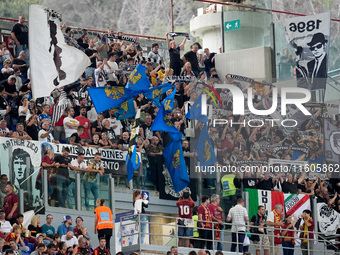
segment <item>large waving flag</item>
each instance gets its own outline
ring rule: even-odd
[[[164,107],[166,113],[171,113],[173,109],[175,93],[176,93],[176,89],[174,85],[172,93],[165,98],[162,102],[162,104]]]
[[[169,83],[166,83],[148,90],[145,93],[144,91],[144,96],[147,98],[152,100],[157,108],[161,107],[160,106],[160,99],[161,95],[165,93],[165,92],[171,88],[173,88],[173,85]]]
[[[122,97],[124,96],[126,92],[124,88],[122,87],[97,87],[95,88],[88,88],[88,91],[92,101],[96,109],[97,113],[100,113],[106,110],[119,107],[121,104],[128,100],[128,97]]]
[[[259,205],[263,205],[264,206],[266,210],[266,214],[268,215],[268,213],[274,209],[275,205],[280,204],[284,206],[284,195],[282,192],[276,191],[271,191],[252,189],[246,189],[246,190],[249,194],[249,216],[251,217],[257,213],[257,209]]]
[[[133,98],[130,98],[129,100],[122,103],[117,109],[117,120],[120,120],[132,117],[134,117],[136,114]]]
[[[202,114],[202,96],[203,93],[201,93],[196,100],[185,116],[187,118],[194,120],[198,120],[202,122],[207,122],[208,120],[207,116]],[[205,106],[203,106],[203,107],[207,107]]]
[[[29,33],[30,55],[30,64],[32,88],[32,96],[35,98],[49,96],[52,91],[56,88],[64,86],[74,82],[78,79],[90,63],[88,56],[78,49],[72,46],[66,44],[60,27],[61,23],[61,14],[38,5],[30,5],[29,12]]]
[[[151,131],[163,131],[172,132],[176,133],[179,132],[170,119],[166,113],[163,105],[160,106],[162,107],[160,107],[156,117],[151,127]]]
[[[163,154],[166,166],[167,166],[169,173],[171,177],[173,186],[176,193],[182,190],[187,187],[190,182],[185,161],[183,154],[181,142],[181,138],[176,140],[172,140],[166,147],[163,151]],[[182,133],[176,132],[180,134]]]
[[[140,63],[130,75],[127,83],[126,88],[132,91],[138,92],[140,93],[144,92],[149,89],[150,85],[150,82],[145,72],[148,69],[141,64]]]
[[[198,159],[199,159],[201,167],[202,166],[208,166],[213,164],[217,162],[213,146],[212,147],[211,141],[209,137],[207,126],[207,124],[205,124],[202,130],[198,140],[197,140],[195,145]]]
[[[133,175],[134,173],[138,168],[140,164],[140,159],[138,154],[137,153],[137,145],[134,145],[132,148],[131,156],[129,151],[129,153],[126,157],[127,167],[127,180],[129,181],[133,179]]]

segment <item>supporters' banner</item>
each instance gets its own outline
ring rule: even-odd
[[[144,94],[145,97],[152,100],[157,108],[161,107],[160,106],[160,99],[161,95],[165,93],[169,89],[174,87],[175,86],[169,83],[167,83],[162,85],[161,85],[148,90]]]
[[[150,85],[150,82],[145,72],[147,68],[140,64],[139,64],[134,71],[130,74],[126,87],[128,89],[135,92],[135,93],[139,92],[140,93],[144,92],[149,89]]]
[[[14,186],[16,193],[20,189],[26,190],[30,192],[25,193],[24,197],[26,205],[32,205],[32,207],[39,206],[40,202],[39,195],[39,190],[35,190],[35,183],[37,174],[40,167],[41,162],[40,143],[19,139],[13,139],[4,137],[0,137],[0,150],[1,160],[0,162],[1,174],[7,174],[7,175]],[[25,182],[24,181],[32,175],[32,177]]]
[[[337,127],[333,125],[330,121],[331,120],[324,119],[324,141],[325,151],[324,155],[327,162],[328,163],[337,163],[337,165],[340,161],[340,128]]]
[[[162,62],[161,58],[153,58],[143,57],[139,55],[139,56],[136,57],[136,61],[140,62],[141,61],[143,63],[149,62],[153,63],[162,64]]]
[[[266,165],[268,164],[268,161],[260,160],[238,160],[234,163],[238,166],[243,165],[253,165],[257,164]]]
[[[64,86],[68,84],[72,83],[78,79],[84,71],[90,64],[90,60],[86,54],[72,46],[66,44],[60,28],[61,22],[61,14],[55,12],[38,5],[30,5],[29,14],[30,19],[29,26],[30,61],[32,87],[33,97],[36,98],[48,96],[55,88]]]
[[[286,37],[287,41],[294,47],[296,54],[296,71],[297,83],[299,87],[304,87],[311,90],[325,89],[327,77],[327,64],[330,36],[330,12],[309,16],[301,16],[294,18],[284,20],[283,23],[285,27]]]
[[[333,235],[337,234],[337,230],[340,226],[340,216],[338,212],[337,212],[326,204],[324,203],[317,203],[317,220],[319,227],[321,233],[327,236],[329,235]]]
[[[161,107],[160,107],[156,117],[151,127],[151,131],[164,131],[177,133],[178,131],[177,129],[172,122],[169,117],[165,112],[164,106],[162,104]]]
[[[124,36],[119,36],[114,34],[110,34],[108,35],[104,35],[102,39],[105,43],[106,42],[106,38],[109,38],[112,42],[115,39],[127,41],[131,42],[135,42],[137,41],[136,38],[131,37],[123,35]]]
[[[176,193],[182,190],[187,187],[190,181],[183,153],[181,142],[182,134],[178,132],[179,136],[176,135],[176,140],[172,135],[172,141],[167,145],[163,151],[164,160],[170,174],[174,190]]]
[[[202,114],[202,108],[203,110],[202,103],[202,94],[204,97],[203,93],[201,93],[192,106],[188,112],[185,116],[186,118],[194,120],[198,120],[202,122],[206,122],[209,120],[207,116]]]
[[[284,195],[282,192],[276,191],[259,190],[255,189],[246,189],[247,192],[248,190],[249,198],[249,216],[251,217],[257,213],[257,209],[259,205],[263,205],[264,206],[266,211],[266,216],[269,212],[273,210],[276,204],[280,204],[284,205]]]
[[[189,34],[188,33],[174,32],[170,32],[167,34],[171,37],[184,36],[189,40],[190,40]]]
[[[281,130],[287,134],[294,132],[301,124],[309,118],[311,118],[312,117],[308,115],[304,115],[298,108],[293,105],[286,105],[287,111],[287,115],[283,116],[282,114],[281,116],[281,105],[279,102],[278,105],[275,111],[271,114],[270,115],[274,121],[274,122]],[[262,105],[265,110],[270,109],[272,105],[272,101],[269,96],[264,96],[262,100]],[[280,123],[284,122],[286,126],[284,126]],[[295,126],[296,122],[298,124]],[[281,100],[278,101],[281,102]]]
[[[249,195],[249,213],[250,217],[257,213],[257,208],[260,204],[264,206],[266,210],[266,214],[273,210],[276,204],[282,204],[285,209],[285,213],[293,216],[293,218],[298,219],[302,212],[307,209],[310,210],[311,208],[310,198],[309,195],[299,194],[285,194],[279,191],[272,191],[252,189],[246,189]]]
[[[167,76],[164,81],[164,82],[168,82],[172,83],[176,81],[181,82],[190,82],[196,80],[196,77],[194,76]]]
[[[253,84],[254,82],[255,84],[255,80],[254,79],[243,76],[231,74],[227,74],[226,77],[227,78],[228,78],[236,80],[245,82]]]
[[[85,163],[92,159],[97,152],[101,152],[105,173],[109,173],[123,175],[127,175],[125,158],[126,160],[127,151],[105,149],[90,147],[81,147],[65,144],[43,143],[36,141],[32,141],[2,137],[0,137],[0,151],[2,159],[0,162],[1,169],[1,173],[10,174],[11,179],[14,179],[15,185],[20,183],[32,173],[33,173],[33,167],[35,170],[40,167],[42,157],[47,149],[51,147],[55,154],[54,156],[62,154],[62,148],[67,146],[70,150],[69,158],[76,158],[79,152],[84,153],[85,159]],[[16,172],[13,172],[14,155],[18,155],[24,155],[25,161]],[[19,148],[21,150],[14,151]],[[21,163],[17,163],[18,167]]]
[[[196,142],[195,147],[198,159],[199,159],[200,163],[201,166],[205,167],[213,164],[217,162],[213,146],[212,146],[208,131],[207,124],[205,124],[202,130],[198,140]]]
[[[296,218],[303,213],[303,211],[307,209],[309,210],[311,209],[310,196],[305,194],[284,194],[284,201],[285,213],[294,216]]]

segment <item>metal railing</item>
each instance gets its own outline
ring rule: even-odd
[[[218,222],[211,222],[212,228],[207,230],[212,231],[211,239],[205,239],[198,237],[186,237],[178,236],[178,227],[189,228],[183,225],[179,226],[177,222],[182,219],[176,217],[155,215],[151,214],[139,214],[134,216],[134,218],[131,222],[131,216],[120,217],[120,229],[127,229],[135,226],[141,223],[141,217],[149,217],[149,221],[144,222],[147,226],[147,231],[143,233],[140,229],[126,234],[122,230],[120,242],[123,252],[138,251],[168,251],[172,245],[178,246],[179,239],[189,239],[192,241],[199,241],[200,247],[194,247],[194,249],[204,248],[204,243],[208,242],[207,245],[211,244],[211,249],[213,252],[217,251],[217,244],[221,243],[224,251],[230,251],[232,246],[238,251],[239,245],[248,246],[248,250],[256,251],[256,242],[250,241],[248,245],[242,239],[247,235],[259,235],[270,240],[269,245],[261,248],[270,250],[270,254],[274,254],[274,249],[282,249],[298,251],[305,251],[323,254],[333,254],[339,251],[337,244],[321,237],[321,233],[313,231],[308,231],[297,229],[287,229],[275,228],[275,230],[280,230],[280,234],[284,230],[295,233],[293,239],[296,243],[293,248],[287,247],[283,247],[282,244],[275,244],[274,240],[279,237],[282,242],[284,237],[276,235],[273,227],[262,227],[251,225],[234,225],[231,223],[223,223],[223,230],[216,229],[214,225]],[[174,226],[174,231],[167,234],[158,233],[154,231],[165,227]],[[260,234],[248,232],[250,228],[258,229],[263,228],[266,234]],[[171,241],[164,243],[158,241],[153,237],[166,237]],[[139,242],[143,236],[150,238],[147,244]],[[216,240],[216,232],[220,232],[221,236],[223,240]],[[199,231],[208,229],[197,226],[194,228]],[[169,221],[172,223],[161,223],[154,220],[160,220],[165,221]],[[129,242],[125,241],[131,237],[135,241]],[[305,247],[301,247],[300,243],[303,243]],[[130,218],[130,222],[126,221],[127,218]],[[201,222],[210,223],[206,221],[198,221]],[[313,234],[314,238],[309,237]],[[302,238],[298,237],[302,235]],[[234,241],[232,237],[234,235]],[[241,230],[246,229],[246,231]]]

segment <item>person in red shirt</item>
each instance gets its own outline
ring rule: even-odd
[[[54,162],[54,153],[52,149],[48,149],[45,155],[42,159],[41,163],[41,167],[36,179],[36,181],[35,188],[40,190],[40,197],[41,197],[43,192],[42,185],[43,181],[42,180],[42,171],[46,169],[47,170],[48,180],[48,196],[51,196],[53,192],[53,191],[50,181],[51,183],[51,178],[55,175],[56,171],[55,170],[56,167],[59,167],[59,164]]]
[[[283,237],[282,241],[283,253],[285,255],[293,255],[294,253],[294,249],[295,241],[294,236],[295,232],[289,230],[294,230],[294,225],[292,222],[292,216],[288,214],[285,216],[285,220],[284,225],[281,226],[281,236]]]
[[[186,192],[183,192],[181,197],[177,203],[176,204],[178,208],[178,212],[180,220],[178,221],[178,225],[180,225],[178,228],[178,236],[181,237],[192,237],[193,235],[193,228],[188,226],[191,225],[189,224],[193,225],[192,216],[192,208],[195,207],[195,204],[190,196],[189,192],[185,191]],[[190,238],[185,238],[185,243],[184,247],[189,247],[190,242]],[[178,246],[183,246],[183,238],[180,238],[179,241]],[[181,226],[185,226],[186,227],[181,227]]]
[[[206,196],[206,195],[202,197],[202,204],[199,206],[198,211],[198,217],[199,223],[198,225],[200,229],[199,230],[199,236],[201,239],[205,239],[206,240],[201,240],[199,249],[204,249],[206,243],[206,249],[211,250],[212,250],[212,241],[208,241],[208,240],[212,240],[212,222],[211,224],[212,219],[210,211],[208,208],[209,203],[210,205],[210,200],[208,196]]]
[[[82,227],[83,222],[83,218],[79,216],[76,219],[76,226],[73,228],[74,234],[77,238],[81,235],[82,235],[82,231],[81,230],[83,226]]]
[[[12,184],[8,183],[6,187],[5,188],[6,195],[3,202],[3,207],[6,215],[6,219],[11,223],[12,226],[15,222],[16,224],[16,217],[18,213],[18,197],[13,191],[14,188]]]
[[[220,200],[220,199],[219,195],[213,194],[211,198],[211,204],[208,205],[212,218],[213,221],[219,223],[214,225],[214,229],[216,229],[215,234],[215,240],[218,240],[223,241],[223,235],[222,237],[223,231],[219,231],[222,230],[223,230],[223,224],[222,219],[224,219],[224,214],[223,209],[219,206]],[[222,251],[223,249],[222,243],[220,242],[218,242],[217,246],[217,250]]]
[[[80,115],[75,118],[75,119],[79,121],[79,125],[84,127],[84,131],[82,135],[80,135],[80,138],[85,142],[89,143],[91,140],[91,124],[89,120],[89,119],[86,118],[87,111],[87,107],[81,107],[80,110]]]
[[[105,237],[101,237],[100,239],[99,237],[99,245],[98,247],[94,249],[93,254],[94,255],[110,255],[109,249],[108,251],[105,247],[106,247],[106,241]]]

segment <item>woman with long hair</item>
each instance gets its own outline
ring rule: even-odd
[[[183,70],[181,74],[181,76],[191,76],[195,77],[195,73],[192,70],[191,64],[190,62],[186,62],[183,68]]]
[[[133,198],[134,214],[138,216],[137,221],[139,218],[140,222],[139,221],[140,226],[141,238],[140,243],[143,244],[144,244],[144,240],[147,226],[146,219],[147,221],[146,215],[144,215],[146,213],[145,208],[147,208],[149,202],[141,192],[140,190],[135,190],[133,193]],[[139,214],[143,214],[143,215],[139,215]]]
[[[101,139],[99,141],[99,146],[102,148],[108,148],[108,149],[113,147],[113,146],[112,142],[108,139],[108,136],[106,132],[102,132],[101,137]]]
[[[95,228],[94,233],[97,234],[97,232],[99,241],[102,236],[106,239],[106,249],[110,250],[110,239],[112,235],[114,226],[113,223],[112,212],[110,208],[106,206],[105,205],[105,199],[101,198],[98,198],[96,202],[96,208],[94,211],[95,215],[94,230]]]

